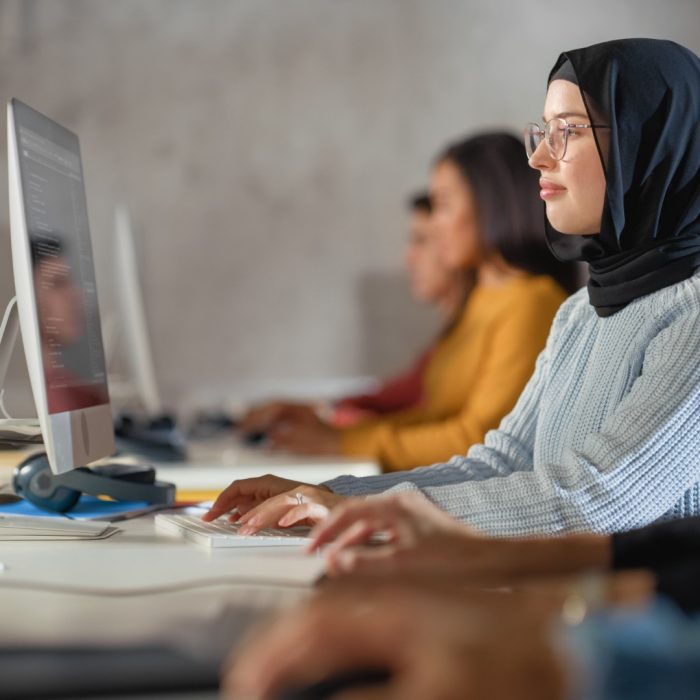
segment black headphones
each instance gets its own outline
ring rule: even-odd
[[[24,460],[15,470],[13,477],[13,487],[16,494],[44,510],[63,512],[68,511],[76,505],[82,493],[98,496],[105,495],[117,500],[134,501],[145,501],[151,504],[172,505],[175,500],[175,484],[156,481],[154,468],[147,466],[136,466],[125,464],[111,464],[94,468],[81,467],[60,475],[55,475],[51,471],[46,453],[37,453]]]

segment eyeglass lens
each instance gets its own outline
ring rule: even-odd
[[[524,136],[526,151],[528,158],[532,155],[544,138],[551,155],[557,160],[563,157],[566,149],[567,133],[568,129],[565,120],[556,118],[549,121],[542,130],[538,124],[528,124],[525,129]]]

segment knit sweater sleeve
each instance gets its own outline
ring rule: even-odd
[[[497,428],[503,417],[512,410],[533,372],[538,355],[545,345],[552,321],[560,301],[559,296],[530,294],[507,306],[489,331],[488,340],[483,344],[468,395],[463,397],[461,409],[454,414],[422,419],[399,415],[344,430],[342,434],[342,453],[349,456],[371,455],[379,461],[385,471],[400,471],[445,460],[456,454],[463,454],[473,445],[482,443],[488,430]],[[472,365],[474,349],[464,342],[462,364]],[[446,375],[444,383],[449,383],[450,377]]]
[[[498,430],[489,431],[486,435],[485,444],[472,446],[466,456],[458,455],[446,462],[402,472],[392,472],[372,477],[341,476],[324,484],[337,493],[348,496],[357,496],[375,494],[394,488],[401,490],[418,488],[427,492],[432,489],[486,479],[496,476],[502,476],[516,471],[532,469],[532,458],[539,399],[546,379],[549,351],[557,324],[556,318],[547,345],[537,359],[534,372],[511,413],[502,421]]]
[[[700,325],[697,313],[679,313],[647,343],[643,353],[643,368],[628,392],[609,413],[596,432],[588,434],[579,450],[565,449],[559,464],[538,464],[536,469],[518,469],[518,446],[529,452],[532,448],[534,426],[519,414],[529,405],[525,395],[512,415],[504,421],[503,429],[488,435],[485,447],[472,448],[466,460],[454,460],[447,469],[447,481],[428,475],[391,484],[394,491],[418,489],[454,516],[492,534],[515,535],[569,531],[614,532],[642,526],[666,515],[698,478],[697,436],[700,431],[700,364],[696,359],[700,340]],[[512,426],[525,423],[530,429],[511,436]],[[529,394],[536,399],[539,377],[534,377]],[[551,438],[540,434],[539,440]]]

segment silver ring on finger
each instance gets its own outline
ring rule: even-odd
[[[298,505],[302,505],[304,503],[304,499],[302,494],[298,492],[296,493],[295,494],[295,498]]]

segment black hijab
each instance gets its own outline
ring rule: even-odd
[[[700,265],[700,59],[688,49],[670,41],[647,39],[627,39],[603,43],[561,54],[550,74],[549,81],[558,78],[571,80],[580,88],[591,122],[609,126],[609,149],[605,166],[606,191],[600,235],[566,235],[558,232],[546,221],[548,243],[559,259],[587,261],[590,270],[589,297],[599,316],[610,316],[638,298],[690,277]],[[596,142],[600,151],[599,133]]]

